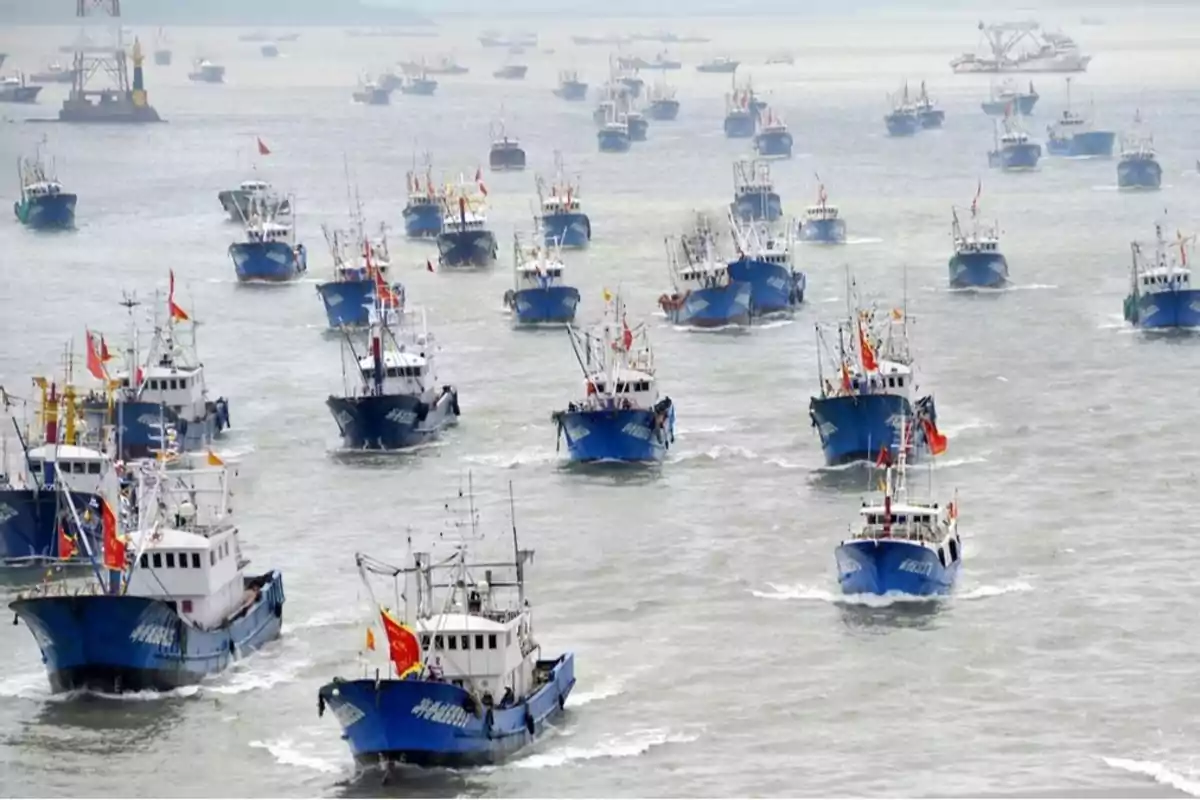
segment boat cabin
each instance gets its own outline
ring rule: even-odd
[[[828,221],[837,220],[839,213],[839,208],[835,206],[823,204],[806,207],[806,218],[811,221]]]
[[[405,351],[388,350],[382,353],[383,371],[383,384],[382,393],[386,395],[421,395],[430,385],[430,365],[424,353],[416,354]],[[370,355],[359,359],[359,368],[363,379],[366,384],[373,387],[374,373],[374,360]]]
[[[869,505],[864,504],[860,511],[862,522],[861,528],[853,534],[853,539],[879,539],[886,538],[912,541],[936,546],[945,540],[951,532],[951,519],[949,507],[943,507],[938,504],[896,503],[887,508],[882,505]],[[958,543],[951,537],[948,547],[950,559],[943,564],[959,559]]]
[[[516,269],[518,281],[518,288],[544,288],[561,284],[565,267],[563,262],[555,260],[543,259],[540,251],[527,254],[531,259],[518,264]]]
[[[687,264],[677,272],[679,286],[675,288],[682,290],[695,290],[707,288],[719,288],[729,285],[728,266],[722,263],[701,263]]]
[[[28,198],[52,197],[57,196],[63,193],[63,187],[58,181],[38,181],[27,185],[22,189]]]
[[[408,205],[410,209],[421,207],[434,206],[439,203],[439,198],[431,192],[427,191],[426,192],[412,191],[408,197]]]
[[[655,377],[647,371],[623,367],[617,370],[614,381],[610,384],[607,374],[599,372],[594,373],[585,378],[585,398],[581,406],[586,410],[602,408],[632,409],[652,409],[658,400],[658,395]]]
[[[629,135],[627,123],[623,119],[608,122],[602,127],[602,132],[615,135],[625,136]]]
[[[1138,279],[1142,293],[1149,294],[1183,291],[1190,290],[1190,270],[1184,267],[1156,267],[1141,274]]]
[[[518,140],[506,136],[492,142],[491,149],[492,152],[507,151],[520,151],[521,149]]]
[[[202,365],[188,366],[178,366],[170,356],[163,356],[157,365],[148,365],[144,371],[138,399],[143,402],[165,405],[181,417],[190,421],[204,418],[207,414],[206,389]],[[125,372],[117,376],[122,388],[130,388],[129,374]]]
[[[971,233],[957,238],[954,244],[956,253],[999,253],[999,238],[993,233]]]
[[[486,231],[487,220],[483,215],[473,211],[468,208],[464,213],[450,212],[446,214],[443,220],[443,228],[449,232]]]
[[[238,544],[236,528],[227,525],[211,530],[194,529],[188,524],[195,509],[185,501],[176,510],[175,526],[132,533],[130,551],[137,560],[130,572],[127,593],[134,596],[156,598],[167,602],[184,619],[202,629],[217,627],[244,606],[249,606],[255,601],[254,590],[247,590],[243,577],[244,564]],[[148,625],[137,628],[133,635],[168,646],[175,644],[176,631],[172,628]]]
[[[27,463],[32,484],[36,480],[39,486],[48,488],[60,485],[73,492],[102,494],[115,498],[119,483],[110,459],[102,452],[86,447],[64,444],[47,444],[28,450]]]
[[[897,395],[910,398],[913,390],[914,377],[911,369],[908,365],[882,358],[878,358],[877,363],[878,370],[864,375],[857,371],[852,372],[850,378],[850,393],[855,395],[872,394]]]
[[[243,181],[239,185],[239,190],[246,193],[267,193],[271,190],[271,186],[268,182],[255,179]]]
[[[445,681],[475,694],[484,706],[503,708],[516,704],[535,690],[534,670],[540,648],[534,640],[528,614],[501,610],[487,610],[482,600],[490,590],[484,580],[467,592],[468,613],[463,613],[459,603],[454,613],[438,614],[416,620],[416,632],[419,638],[428,680]]]
[[[1029,138],[1027,134],[1021,131],[1008,131],[1000,137],[1001,146],[1013,146],[1025,144],[1029,142]]]
[[[275,242],[288,243],[292,237],[293,230],[291,226],[273,222],[265,222],[252,217],[247,226],[246,234],[248,242],[270,243]]]
[[[560,197],[556,195],[546,198],[542,202],[542,207],[544,215],[551,215],[573,213],[579,213],[581,210],[580,200],[572,194],[567,197]]]

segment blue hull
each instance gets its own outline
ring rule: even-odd
[[[802,224],[799,232],[801,240],[807,242],[833,244],[843,244],[846,239],[846,225],[844,220],[839,219],[831,220],[817,220],[807,221]]]
[[[913,408],[906,398],[897,395],[879,394],[811,398],[810,418],[819,435],[827,466],[838,466],[859,461],[876,461],[883,446],[894,452],[898,436],[897,423],[902,416],[912,420]],[[909,455],[914,459],[926,451],[926,445],[922,425],[913,429]]]
[[[616,153],[621,153],[629,151],[631,146],[631,139],[629,135],[605,131],[600,131],[597,135],[599,148],[600,152]]]
[[[995,288],[1003,286],[1008,282],[1008,265],[1005,257],[999,253],[963,253],[952,256],[948,261],[950,285],[953,288]]]
[[[1032,143],[1005,146],[997,151],[991,151],[988,155],[989,167],[1005,170],[1031,170],[1037,167],[1042,153],[1041,145]]]
[[[284,242],[250,242],[231,244],[228,251],[234,265],[238,280],[243,282],[252,281],[281,282],[291,281],[307,270],[306,258],[302,250],[298,252]]]
[[[375,296],[375,285],[373,280],[361,280],[357,281],[334,281],[318,284],[316,288],[324,306],[330,328],[353,327],[357,328],[369,326],[370,309],[374,308]]]
[[[16,566],[56,559],[58,555],[58,520],[71,517],[65,501],[60,499],[53,488],[38,491],[19,489],[0,490],[0,566]],[[74,492],[71,496],[76,508],[82,515],[84,508],[89,506],[98,509],[98,495]],[[98,529],[83,531],[93,553],[100,552],[100,534]],[[80,543],[75,560],[86,560],[85,549]]]
[[[580,82],[568,82],[560,84],[558,89],[554,90],[554,94],[560,98],[569,101],[581,101],[586,99],[588,84]]]
[[[936,109],[927,109],[918,111],[918,119],[922,128],[927,129],[932,129],[941,128],[943,124],[945,116],[944,110]]]
[[[175,603],[135,596],[102,595],[46,596],[15,600],[9,606],[32,632],[41,650],[53,692],[60,692],[84,689],[112,693],[149,690],[164,691],[197,683],[205,677],[225,670],[236,660],[280,636],[284,594],[281,574],[275,571],[247,581],[247,589],[258,589],[258,598],[244,614],[216,629],[199,629],[180,618],[172,607]]]
[[[1136,298],[1130,297],[1126,299],[1125,318],[1137,327],[1149,329],[1192,328],[1200,327],[1200,290],[1190,290],[1167,291],[1150,294],[1139,294]]]
[[[726,138],[751,138],[755,136],[757,125],[755,115],[748,112],[738,112],[727,115],[724,121],[724,130]]]
[[[1011,102],[1014,106],[1016,115],[1025,116],[1030,115],[1040,96],[1033,94],[1027,94],[1008,99],[1001,99],[986,101],[981,104],[984,113],[991,116],[1004,116]]]
[[[643,118],[641,119],[632,119],[628,120],[628,125],[629,137],[631,141],[646,141],[648,136],[649,121]]]
[[[442,232],[443,218],[441,209],[433,205],[421,205],[419,206],[406,206],[402,213],[405,229],[405,235],[409,238],[435,238]]]
[[[679,113],[680,105],[677,100],[654,100],[649,106],[647,112],[651,119],[658,121],[672,121],[676,119]]]
[[[920,122],[915,114],[890,114],[885,117],[885,122],[887,130],[889,136],[896,137],[906,137],[915,135],[921,127]]]
[[[1138,160],[1123,160],[1117,165],[1118,187],[1125,188],[1160,189],[1163,170],[1156,160]]]
[[[1081,158],[1086,157],[1112,157],[1115,141],[1115,133],[1104,131],[1088,131],[1065,138],[1051,137],[1047,140],[1046,147],[1047,153],[1053,156]]]
[[[444,231],[438,235],[439,262],[442,267],[477,268],[489,267],[494,263],[497,253],[496,241],[493,233],[487,230]]]
[[[430,441],[437,437],[442,429],[457,422],[459,415],[458,394],[449,387],[443,387],[443,392],[432,407],[413,395],[392,395],[357,397],[344,397],[330,396],[327,402],[341,435],[344,447],[359,450],[395,450],[413,447]]]
[[[776,191],[736,194],[732,205],[734,213],[741,219],[745,220],[773,222],[783,215],[781,200]]]
[[[729,276],[733,281],[746,282],[751,285],[751,314],[757,316],[790,311],[803,302],[804,279],[801,273],[790,272],[785,266],[748,258],[744,258],[728,263]]]
[[[321,715],[328,706],[339,722],[356,763],[364,768],[404,765],[461,768],[497,764],[531,744],[562,711],[575,682],[573,654],[567,653],[553,661],[538,661],[537,666],[548,678],[527,700],[516,706],[488,709],[473,700],[464,690],[449,683],[410,679],[333,681],[320,688],[318,708]]]
[[[552,286],[545,288],[533,288],[517,291],[509,297],[514,313],[514,319],[517,324],[527,325],[534,324],[563,324],[573,322],[581,296],[576,288],[567,286]]]
[[[112,417],[120,449],[120,458],[125,461],[153,457],[153,451],[164,449],[164,435],[161,423],[174,427],[177,435],[176,443],[183,452],[196,452],[212,448],[215,437],[230,426],[228,402],[223,399],[208,402],[205,418],[187,421],[167,406],[152,402],[117,400]],[[107,419],[107,406],[87,406],[88,415],[102,415]]]
[[[14,212],[20,221],[29,228],[41,230],[69,229],[74,227],[77,195],[70,193],[61,193],[56,195],[30,198],[22,209],[20,202],[14,204]]]
[[[674,423],[663,424],[657,420],[654,411],[636,409],[599,410],[558,412],[554,416],[561,437],[566,439],[570,461],[577,462],[614,461],[619,462],[662,462],[673,435],[670,430]]]
[[[690,291],[679,308],[665,308],[669,320],[674,324],[703,328],[721,327],[732,325],[749,325],[751,317],[751,306],[752,288],[749,282],[731,281],[729,285],[722,287],[707,288]]]
[[[792,157],[793,137],[788,133],[780,133],[764,134],[760,133],[755,138],[754,146],[757,153],[762,157],[788,158]]]
[[[586,214],[579,212],[552,214],[541,217],[544,234],[544,242],[550,246],[556,242],[563,248],[582,248],[587,246],[591,239],[592,232],[589,218]]]
[[[962,558],[951,560],[950,553],[943,553],[949,566],[944,566],[934,552],[916,543],[899,540],[884,539],[842,543],[835,549],[835,558],[842,592],[847,595],[880,595],[897,594],[920,597],[946,595],[953,587]]]

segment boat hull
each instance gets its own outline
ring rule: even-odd
[[[679,101],[672,99],[661,99],[650,102],[647,112],[651,119],[658,121],[672,121],[677,119],[680,108]]]
[[[457,423],[459,416],[457,392],[447,385],[432,406],[413,395],[394,395],[351,397],[330,396],[326,402],[339,428],[344,447],[357,450],[398,450],[423,444],[437,437],[443,428]]]
[[[1035,169],[1038,165],[1042,152],[1041,145],[1033,143],[1020,144],[1005,146],[996,151],[989,152],[988,157],[989,167],[1001,169],[1007,171],[1026,171]]]
[[[497,251],[496,241],[492,232],[487,230],[447,231],[443,230],[437,237],[440,265],[449,268],[483,268],[491,266],[496,259]]]
[[[264,214],[270,217],[286,215],[291,213],[290,199],[283,197],[262,197],[253,192],[236,189],[220,191],[218,195],[219,201],[231,220],[241,222],[250,217],[252,201],[264,207]]]
[[[629,151],[631,146],[631,137],[627,134],[600,130],[597,135],[598,145],[600,152],[616,153],[623,153]]]
[[[43,87],[39,85],[23,85],[21,86],[12,86],[0,88],[0,102],[17,103],[35,103],[39,94]]]
[[[554,94],[563,100],[572,101],[581,101],[586,99],[588,84],[579,82],[567,82],[560,84],[558,89],[554,90]]]
[[[885,124],[889,136],[896,137],[906,137],[915,135],[921,127],[918,117],[914,114],[890,114],[885,117]]]
[[[777,133],[765,134],[761,133],[755,136],[754,148],[761,157],[780,158],[788,158],[792,157],[793,137],[788,133]]]
[[[944,551],[942,555],[948,565],[944,565],[936,551],[915,542],[887,539],[845,542],[836,548],[835,553],[839,583],[844,595],[899,595],[921,597],[939,596],[949,593],[953,587],[961,562],[961,554],[951,560],[951,554]],[[951,539],[953,546],[958,549],[958,541]]]
[[[724,122],[724,130],[726,138],[751,138],[755,136],[757,123],[754,115],[749,112],[737,112],[726,115]]]
[[[492,171],[517,171],[524,170],[526,166],[526,154],[523,149],[514,148],[502,150],[491,150],[489,156],[489,166]]]
[[[441,233],[443,224],[443,215],[441,209],[434,204],[414,205],[409,204],[402,212],[405,228],[405,235],[409,238],[435,238]]]
[[[544,288],[528,288],[506,294],[506,304],[512,309],[514,321],[521,325],[548,324],[566,324],[574,321],[580,298],[577,288],[566,286],[551,286]]]
[[[1112,157],[1115,143],[1115,133],[1106,131],[1089,131],[1066,137],[1051,136],[1047,139],[1046,148],[1048,154],[1054,156],[1079,158],[1088,157]]]
[[[751,320],[751,306],[752,288],[750,283],[742,281],[731,281],[727,286],[706,288],[690,291],[682,298],[660,297],[660,304],[672,324],[703,328],[712,328],[733,325],[748,325]]]
[[[283,242],[243,242],[230,245],[229,254],[234,265],[237,278],[242,282],[284,282],[292,280],[307,271],[306,255],[302,246],[294,248]]]
[[[1030,115],[1039,98],[1037,94],[1024,94],[1012,98],[996,99],[983,102],[980,106],[986,115],[993,116],[1004,116],[1011,105],[1015,114],[1022,116]]]
[[[918,111],[918,120],[922,129],[934,129],[941,128],[944,122],[945,116],[945,112],[940,109],[926,109]]]
[[[58,559],[58,526],[60,519],[70,517],[65,502],[61,500],[53,488],[36,491],[29,489],[0,489],[0,566],[22,566]],[[85,508],[98,509],[98,495],[88,493],[72,492],[72,502],[82,515]],[[101,538],[98,531],[85,528],[83,535],[88,541],[88,547],[79,546],[76,559],[83,559],[88,548],[93,552],[99,552]]]
[[[1125,319],[1138,327],[1148,329],[1194,328],[1200,327],[1200,290],[1193,289],[1140,294],[1125,298]]]
[[[247,591],[256,591],[256,598],[243,613],[215,629],[201,629],[180,618],[171,602],[127,595],[88,594],[34,597],[12,601],[8,606],[29,627],[41,650],[53,692],[88,690],[112,693],[136,691],[165,691],[198,683],[204,677],[224,671],[235,661],[279,637],[285,598],[281,574],[274,570],[256,578],[247,578]]]
[[[322,301],[330,329],[336,329],[344,327],[360,328],[369,326],[370,311],[375,306],[375,284],[372,279],[355,280],[332,281],[316,285],[316,290]],[[395,294],[402,294],[404,289],[398,284],[393,284],[391,288]]]
[[[763,221],[772,222],[780,218],[783,214],[781,199],[775,191],[755,191],[736,194],[732,205],[734,213],[742,220],[751,221]]]
[[[73,193],[60,193],[56,195],[29,198],[14,203],[14,214],[23,225],[32,229],[45,230],[57,230],[73,228],[75,223],[75,212],[77,201],[77,195]]]
[[[566,213],[545,215],[541,219],[544,235],[544,242],[549,245],[557,244],[564,248],[585,248],[591,240],[592,233],[589,216],[581,212]]]
[[[1009,277],[1008,265],[1005,256],[997,252],[981,253],[956,253],[948,261],[950,288],[998,288],[1007,284]]]
[[[176,434],[175,444],[183,451],[194,452],[211,449],[215,438],[230,426],[228,401],[221,398],[207,403],[205,417],[194,420],[184,419],[169,406],[152,402],[118,400],[113,407],[111,418],[120,448],[120,459],[126,461],[144,458],[153,458],[155,452],[165,449],[165,434],[162,426],[174,427]],[[89,416],[89,425],[95,424],[94,430],[99,430],[109,419],[108,405],[85,403],[85,411]]]
[[[804,279],[802,274],[791,270],[782,265],[745,257],[727,264],[731,280],[749,283],[751,287],[751,316],[761,316],[791,311],[803,302]]]
[[[846,226],[845,221],[840,219],[827,219],[807,220],[800,226],[799,237],[804,242],[831,244],[843,244],[846,239]]]
[[[553,418],[558,427],[560,437],[566,441],[570,461],[579,463],[602,462],[650,463],[662,461],[673,437],[674,412],[671,406],[666,412],[638,409],[569,410],[556,413]]]
[[[405,95],[422,96],[430,96],[434,95],[438,87],[438,81],[417,79],[409,83],[402,84],[399,88],[401,93]]]
[[[567,653],[551,661],[538,661],[537,666],[548,678],[523,703],[505,708],[488,708],[476,703],[463,689],[450,683],[408,679],[333,681],[319,688],[319,714],[328,706],[338,720],[356,763],[362,768],[385,768],[395,765],[460,768],[498,764],[532,743],[561,712],[575,683],[573,654]]]
[[[875,462],[883,446],[895,451],[897,438],[897,422],[902,418],[912,419],[914,408],[904,396],[890,394],[863,394],[814,398],[810,402],[810,419],[818,432],[827,466],[837,466],[862,461]],[[923,427],[919,425],[913,428],[909,456],[915,459],[927,450]],[[929,406],[935,415],[934,405],[931,399]]]
[[[1137,159],[1135,160],[1121,160],[1117,166],[1118,188],[1149,189],[1161,189],[1162,170],[1157,161],[1146,159]]]

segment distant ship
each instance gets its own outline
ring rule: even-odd
[[[807,277],[793,266],[793,226],[788,225],[788,230],[781,236],[771,231],[769,223],[740,220],[731,213],[729,219],[738,258],[729,262],[729,274],[732,280],[748,282],[751,286],[751,315],[756,318],[790,314],[803,303]]]
[[[1188,250],[1195,242],[1196,236],[1185,237],[1179,232],[1173,247],[1165,240],[1162,223],[1155,223],[1155,241],[1151,243],[1131,242],[1132,257],[1130,294],[1124,300],[1124,319],[1135,326],[1144,329],[1200,328],[1200,290],[1192,284]]]
[[[829,244],[843,244],[846,239],[846,225],[844,219],[840,218],[838,206],[828,205],[825,187],[818,175],[818,199],[816,204],[808,207],[805,212],[805,216],[800,227],[799,236],[802,241]]]
[[[251,179],[242,182],[237,189],[219,191],[218,198],[230,221],[241,222],[250,215],[253,207],[264,208],[270,215],[289,214],[291,210],[291,201],[289,197],[276,191],[269,182],[259,179]]]
[[[668,269],[672,285],[672,291],[659,297],[658,304],[672,324],[703,328],[750,325],[752,285],[748,282],[735,280],[729,275],[729,265],[718,253],[713,227],[702,216],[692,232],[681,237],[666,239]]]
[[[155,64],[159,66],[169,66],[172,62],[172,50],[170,49],[168,40],[163,28],[161,26],[158,30],[155,41],[155,48],[153,55]]]
[[[574,321],[580,298],[579,290],[566,283],[564,277],[566,267],[562,259],[560,246],[556,242],[546,244],[547,233],[537,229],[534,240],[522,242],[520,236],[514,235],[513,252],[514,287],[506,292],[503,299],[505,306],[511,310],[515,325],[528,325],[568,324]]]
[[[488,224],[486,209],[486,188],[483,183],[481,172],[477,170],[475,177],[476,191],[470,191],[470,185],[460,176],[458,185],[443,197],[444,209],[442,229],[436,239],[439,251],[439,264],[446,268],[478,269],[491,267],[497,257],[497,244],[495,236]]]
[[[657,121],[671,121],[677,119],[680,108],[680,103],[676,96],[676,92],[674,88],[668,86],[664,83],[659,83],[649,88],[647,99],[648,103],[647,112],[650,118]]]
[[[971,229],[964,232],[959,221],[957,209],[952,208],[952,226],[951,233],[954,252],[948,263],[950,288],[996,288],[1004,286],[1009,280],[1009,265],[999,246],[999,224],[985,225],[979,220],[978,205],[981,188],[981,181],[970,207]]]
[[[188,78],[194,82],[217,83],[224,83],[225,67],[214,63],[206,59],[199,59],[194,62],[193,71],[188,73]]]
[[[978,27],[988,51],[988,55],[964,54],[949,62],[955,73],[1084,72],[1093,57],[1081,53],[1076,43],[1064,34],[1039,34],[1040,28],[1035,21],[986,25],[981,21]]]
[[[623,117],[619,118],[612,117],[604,123],[597,133],[598,144],[600,152],[621,153],[629,151],[631,146],[631,139],[628,125]]]
[[[31,83],[45,84],[58,83],[73,83],[75,76],[75,71],[73,67],[65,67],[57,62],[53,62],[44,70],[27,75],[27,80]]]
[[[918,112],[917,105],[910,100],[906,83],[900,96],[891,99],[892,109],[884,118],[886,128],[889,136],[896,137],[906,137],[914,135],[923,127]]]
[[[514,80],[523,80],[526,76],[528,69],[527,65],[509,64],[498,69],[493,73],[493,77],[501,79]]]
[[[429,77],[429,73],[424,70],[417,74],[406,74],[399,81],[398,89],[403,95],[431,96],[435,93],[439,85],[437,80]]]
[[[0,78],[0,103],[35,103],[43,87],[39,85],[28,85],[23,75]]]
[[[793,138],[789,131],[786,123],[781,118],[776,116],[773,110],[768,109],[766,115],[754,138],[754,147],[757,154],[760,158],[790,158],[792,154]]]
[[[915,105],[915,110],[922,128],[928,129],[941,128],[945,118],[945,112],[934,103],[929,96],[924,82],[922,80],[920,90]]]
[[[994,148],[988,152],[988,165],[992,168],[998,168],[1005,171],[1026,171],[1036,169],[1042,154],[1041,145],[1032,141],[1016,120],[1006,117],[1003,122],[1005,131],[997,136],[994,128]]]
[[[605,45],[620,45],[631,41],[629,37],[615,34],[609,34],[600,36],[576,35],[571,37],[574,44],[582,46]]]
[[[492,171],[520,171],[525,169],[526,163],[526,153],[516,138],[508,135],[504,123],[493,124],[493,139],[489,155],[489,166]]]
[[[589,216],[583,212],[578,180],[572,181],[564,175],[561,153],[555,153],[556,173],[555,179],[548,189],[539,176],[536,180],[540,211],[538,222],[544,234],[546,244],[557,244],[564,248],[584,248],[591,242],[592,230]]]
[[[414,170],[407,173],[408,196],[406,205],[402,212],[406,237],[415,239],[436,238],[442,229],[444,208],[441,188],[434,186],[431,166],[427,163],[423,184],[419,174]]]
[[[53,165],[48,169],[43,161],[39,147],[34,159],[19,159],[18,164],[20,195],[13,207],[16,218],[24,225],[33,229],[74,229],[77,198],[75,193],[65,191],[53,170]]]
[[[366,105],[381,106],[390,104],[391,90],[375,81],[362,79],[352,94],[354,102]]]
[[[372,312],[381,314],[385,323],[394,323],[405,312],[406,294],[403,284],[386,282],[391,265],[385,225],[381,225],[379,235],[373,238],[366,231],[360,207],[349,230],[335,230],[321,226],[333,261],[333,274],[331,279],[317,284],[316,289],[324,307],[330,329],[354,328],[361,329],[369,326]]]
[[[736,72],[740,62],[722,56],[707,61],[697,66],[697,71],[703,73],[731,74]]]
[[[618,58],[618,64],[622,69],[637,70],[642,69],[675,70],[681,69],[682,65],[680,61],[668,58],[666,52],[659,52],[652,61],[634,56],[622,56]]]
[[[495,31],[486,31],[477,38],[485,48],[513,48],[538,47],[538,38],[537,34],[525,32],[518,32],[506,37]]]
[[[1152,135],[1141,131],[1139,127],[1141,121],[1140,112],[1135,116],[1135,128],[1122,137],[1120,159],[1117,165],[1117,177],[1118,187],[1122,189],[1146,189],[1155,190],[1161,188],[1162,168],[1158,161]]]
[[[1071,110],[1070,95],[1071,80],[1068,76],[1066,80],[1067,90],[1067,104],[1060,118],[1047,128],[1047,138],[1046,149],[1049,155],[1072,157],[1110,157],[1113,153],[1116,135],[1113,131],[1096,130],[1087,119]]]
[[[580,101],[586,99],[588,84],[580,80],[578,72],[573,70],[559,72],[559,86],[554,90],[554,94],[562,99],[570,101]]]
[[[733,163],[734,197],[730,210],[739,218],[745,220],[758,220],[773,222],[781,217],[783,213],[781,199],[775,188],[768,162],[760,159],[741,159]]]
[[[726,96],[725,115],[723,124],[725,136],[729,138],[751,138],[755,136],[757,130],[758,116],[758,104],[751,90],[735,88]]]
[[[1030,116],[1040,96],[1031,82],[1026,92],[1020,92],[1010,80],[1000,85],[991,87],[989,99],[981,104],[983,111],[990,116],[1000,116],[1010,115]]]
[[[244,238],[229,245],[228,253],[234,265],[237,279],[241,282],[287,282],[295,279],[307,271],[307,254],[303,244],[296,243],[295,218],[278,214],[265,204],[260,206],[252,201],[249,213],[244,221]],[[294,202],[289,202],[289,212],[294,206]]]

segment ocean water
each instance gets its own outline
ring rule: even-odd
[[[1187,233],[1200,223],[1200,111],[1194,72],[1200,13],[1105,9],[1103,25],[1082,27],[1076,15],[1052,17],[1097,57],[1072,90],[1104,126],[1122,130],[1139,110],[1155,136],[1165,173],[1160,193],[1116,192],[1114,162],[1046,159],[1034,174],[1001,175],[986,168],[992,123],[978,109],[988,78],[952,75],[946,61],[975,43],[975,13],[818,20],[528,21],[543,37],[523,83],[490,77],[509,55],[479,48],[473,27],[457,21],[438,39],[349,38],[339,29],[307,29],[270,61],[230,29],[173,29],[174,66],[145,68],[150,100],[169,123],[133,129],[24,124],[23,119],[54,114],[67,87],[48,86],[38,107],[0,106],[0,165],[43,146],[79,199],[77,232],[43,236],[0,222],[0,382],[13,395],[30,396],[29,376],[57,372],[68,341],[80,352],[85,326],[118,339],[124,327],[122,289],[150,300],[175,269],[179,302],[203,322],[197,341],[214,392],[230,398],[233,427],[220,450],[241,472],[236,514],[253,567],[282,569],[288,592],[283,638],[221,677],[192,690],[122,699],[50,697],[34,639],[22,625],[0,631],[0,783],[6,795],[199,796],[353,795],[859,795],[1200,794],[1191,608],[1197,543],[1191,515],[1200,433],[1191,416],[1191,368],[1200,366],[1200,338],[1135,334],[1121,321],[1131,239],[1151,237],[1156,217]],[[402,559],[408,538],[432,539],[447,525],[443,505],[471,475],[487,528],[506,531],[510,481],[523,543],[538,551],[530,579],[543,651],[574,650],[579,684],[554,732],[507,766],[475,772],[424,771],[388,788],[356,776],[335,719],[317,717],[316,689],[333,675],[357,676],[367,609],[353,553]],[[806,406],[817,383],[814,322],[843,312],[847,266],[866,297],[909,309],[921,386],[934,394],[950,446],[931,480],[937,495],[958,494],[966,558],[957,594],[932,606],[842,604],[832,557],[868,486],[861,470],[826,470]],[[580,392],[579,370],[562,331],[513,331],[502,309],[513,229],[529,225],[536,172],[551,177],[555,150],[577,174],[596,237],[590,250],[567,255],[568,277],[582,290],[581,321],[599,317],[603,290],[620,288],[633,318],[651,326],[662,390],[677,402],[679,436],[661,469],[596,473],[562,469],[550,413]],[[654,301],[668,286],[663,237],[678,232],[692,209],[718,210],[732,198],[731,161],[751,148],[720,133],[727,76],[696,74],[694,64],[722,52],[744,60],[756,88],[793,129],[797,156],[772,166],[788,215],[815,199],[818,173],[849,224],[848,246],[800,248],[809,297],[794,319],[735,335],[685,331],[666,324]],[[397,457],[344,458],[324,398],[341,387],[340,346],[327,335],[314,285],[330,268],[319,226],[347,221],[347,171],[370,221],[392,224],[393,269],[438,335],[440,379],[460,389],[463,423],[436,445]],[[552,96],[558,69],[577,68],[594,87],[603,81],[609,49],[574,47],[571,33],[665,28],[711,36],[713,43],[667,47],[686,67],[671,74],[683,111],[624,156],[597,153],[590,103],[567,104]],[[528,172],[484,176],[502,257],[490,274],[428,273],[435,249],[400,238],[405,171],[427,150],[439,175],[471,174],[486,161],[490,125],[502,117],[530,154]],[[295,193],[300,238],[309,248],[310,276],[287,287],[239,287],[225,249],[236,234],[215,197],[253,171]],[[999,219],[1014,286],[978,295],[946,290],[951,205],[969,205],[980,180],[982,214]],[[453,52],[472,72],[444,78],[434,98],[395,96],[389,108],[351,104],[356,75],[404,59]],[[896,141],[883,135],[887,98],[904,81],[926,84],[947,112],[946,129]],[[38,69],[73,32],[63,27],[0,30],[7,69]],[[1038,140],[1066,96],[1060,76],[1032,76],[1042,98],[1027,127]],[[203,55],[228,67],[225,86],[189,83],[189,61]],[[778,49],[794,50],[795,66],[761,66]],[[273,151],[257,158],[256,136]]]

